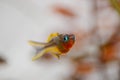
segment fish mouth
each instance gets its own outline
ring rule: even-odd
[[[73,34],[69,34],[69,39],[75,41],[75,35]]]

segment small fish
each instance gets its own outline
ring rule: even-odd
[[[70,49],[73,45],[75,41],[75,35],[71,34],[64,34],[54,33],[50,34],[50,36],[48,38],[47,42],[45,43],[38,42],[34,41],[29,41],[29,44],[35,47],[36,47],[37,53],[36,51],[37,55],[32,58],[33,61],[38,59],[45,54],[48,53],[52,54],[54,56],[59,59],[61,55],[65,55]]]

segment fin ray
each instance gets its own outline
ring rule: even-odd
[[[33,46],[44,46],[50,44],[48,43],[44,43],[33,41],[29,40],[31,41],[28,41],[29,44]]]

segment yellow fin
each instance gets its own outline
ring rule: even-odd
[[[47,41],[48,42],[52,40],[50,39],[54,39],[53,38],[58,36],[60,34],[58,33],[51,33],[48,38]]]
[[[35,41],[30,41],[32,40],[28,41],[29,44],[33,46],[44,46],[46,44],[44,43],[37,42]]]
[[[51,53],[52,55],[58,59],[60,59],[60,54]]]
[[[47,51],[44,51],[40,52],[35,56],[32,58],[32,61],[34,61],[38,59],[43,56],[46,52]]]
[[[32,61],[34,61],[38,59],[44,55],[44,54],[49,53],[58,59],[60,59],[60,56],[61,52],[59,52],[59,50],[55,47],[51,47],[47,48],[40,52],[35,56],[32,58]]]

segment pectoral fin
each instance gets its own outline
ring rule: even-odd
[[[51,48],[47,48],[46,51],[48,53],[49,53],[58,59],[60,59],[60,54],[61,54],[57,48],[58,47],[49,47]]]
[[[60,54],[52,53],[51,54],[58,59],[60,59]]]

